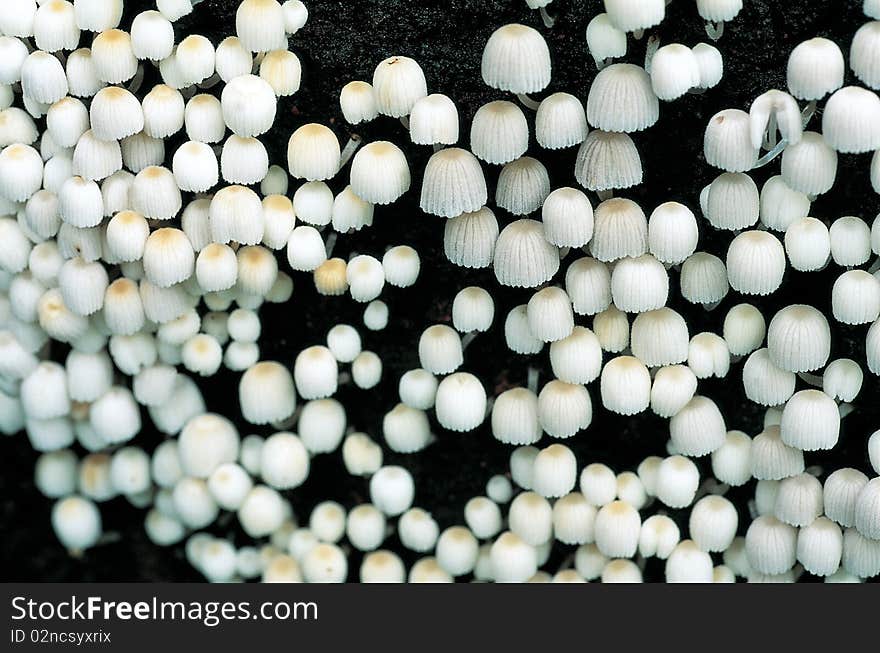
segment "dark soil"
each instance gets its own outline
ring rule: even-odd
[[[549,7],[558,20],[550,31],[523,0],[310,0],[310,21],[290,42],[303,63],[302,91],[279,103],[277,125],[264,141],[274,162],[282,164],[290,131],[307,121],[331,124],[343,144],[353,129],[341,119],[337,98],[342,85],[354,79],[370,80],[376,63],[390,55],[407,55],[421,62],[431,92],[442,92],[455,99],[462,119],[462,142],[466,147],[469,121],[480,104],[505,96],[481,83],[480,60],[483,44],[495,28],[514,21],[540,28],[549,43],[554,62],[553,81],[547,92],[565,90],[584,99],[596,70],[583,36],[588,21],[603,8],[601,0],[557,0]],[[391,207],[377,207],[374,227],[339,239],[334,255],[368,253],[380,257],[387,247],[405,243],[419,250],[423,270],[415,288],[383,292],[392,316],[385,332],[361,330],[365,348],[380,353],[385,367],[383,382],[369,393],[349,386],[339,392],[351,425],[381,440],[381,416],[396,403],[399,374],[419,365],[415,347],[422,329],[434,322],[450,322],[451,300],[459,289],[473,284],[489,288],[496,300],[496,323],[490,333],[480,335],[467,351],[465,368],[479,376],[491,394],[497,388],[525,384],[527,359],[510,354],[503,342],[503,319],[509,309],[528,300],[530,291],[499,289],[490,270],[466,271],[448,264],[442,252],[443,220],[423,214],[418,207],[421,172],[432,150],[408,145],[408,136],[398,121],[383,117],[356,130],[365,140],[392,139],[405,150],[413,173],[413,191]],[[698,211],[698,192],[717,174],[702,158],[702,134],[708,119],[721,108],[748,108],[753,98],[769,88],[785,88],[785,63],[794,45],[813,36],[829,36],[846,51],[854,31],[864,20],[860,0],[804,0],[794,3],[750,0],[717,45],[724,55],[725,75],[717,89],[662,105],[658,125],[633,137],[643,158],[646,183],[622,194],[641,203],[647,213],[663,201],[678,200]],[[49,522],[51,502],[40,495],[31,481],[35,455],[23,434],[0,441],[0,578],[5,580],[122,581],[198,580],[183,556],[182,545],[163,550],[149,542],[143,531],[143,512],[118,498],[102,506],[106,530],[120,534],[119,541],[96,548],[77,561],[68,557],[53,536]],[[494,440],[487,425],[461,436],[437,429],[438,441],[423,452],[403,457],[386,451],[386,462],[407,465],[417,483],[416,504],[432,511],[442,527],[463,522],[463,506],[469,498],[482,493],[490,475],[505,472],[510,449]],[[294,273],[295,293],[288,305],[263,308],[262,356],[292,365],[295,354],[305,346],[323,342],[328,329],[339,321],[361,326],[362,307],[345,298],[326,298],[316,295],[309,275]],[[569,441],[581,465],[600,460],[620,471],[632,469],[647,455],[664,453],[668,423],[648,413],[626,419],[603,410],[593,387],[594,421],[587,431]],[[814,203],[811,214],[828,222],[845,214],[872,220],[879,206],[868,179],[869,157],[842,155],[835,189]],[[866,373],[865,386],[842,427],[841,442],[833,452],[807,455],[807,465],[867,467],[865,439],[878,426],[878,380]],[[306,485],[290,495],[299,519],[306,522],[312,505],[332,498],[348,506],[368,500],[367,481],[347,476],[338,454],[317,456]],[[782,288],[769,299],[753,301],[770,317],[781,305],[809,302],[830,314],[830,288],[839,270],[833,267],[810,276],[789,270]],[[741,387],[739,362],[725,380],[701,381],[699,390],[719,403],[729,426],[754,434],[760,430],[763,412],[745,400]],[[216,42],[234,32],[235,0],[207,0],[175,25],[179,35],[202,32]],[[670,3],[667,18],[657,32],[663,43],[680,42],[691,46],[708,38],[692,1]],[[726,310],[744,299],[733,292],[711,313],[677,298],[677,277],[672,273],[671,306],[686,316],[692,333],[709,330],[719,333]],[[232,416],[237,413],[237,375],[224,370],[203,387],[210,409]],[[529,151],[548,167],[554,187],[573,185],[574,150],[551,153],[534,146]],[[832,357],[850,356],[863,361],[865,327],[847,328],[836,325]],[[700,248],[723,257],[730,237],[702,224]],[[728,494],[740,507],[741,524],[748,524],[747,504],[752,484]],[[124,24],[153,2],[127,1]],[[151,450],[162,437],[146,429],[136,443]],[[629,61],[643,62],[645,42],[630,42]],[[754,175],[759,186],[779,169],[777,162]],[[551,378],[546,351],[537,359],[544,379]],[[646,579],[662,579],[662,567],[649,563]],[[497,167],[486,167],[491,198]],[[338,192],[346,183],[345,173],[330,185]],[[503,225],[513,219],[502,210],[495,210]],[[686,524],[687,511],[672,511],[673,516]],[[242,435],[255,431],[239,421]],[[554,556],[561,559],[568,552],[560,546]]]

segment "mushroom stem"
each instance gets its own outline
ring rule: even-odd
[[[873,274],[879,270],[880,270],[880,257],[878,257],[871,265],[868,270],[869,274]]]
[[[530,366],[528,369],[527,382],[527,386],[530,391],[536,394],[537,392],[539,376],[539,372],[537,368]]]
[[[101,534],[95,546],[101,546],[118,542],[122,540],[122,536],[120,532],[116,531],[109,531]],[[79,551],[80,556],[83,551]]]
[[[707,22],[705,26],[705,30],[710,39],[714,41],[718,41],[722,37],[724,33],[724,22],[712,23],[714,22]]]
[[[325,242],[325,250],[327,258],[330,258],[336,243],[337,237],[337,233],[333,230],[328,236]]]
[[[433,151],[436,152],[440,151],[440,150],[444,149],[444,145],[440,143],[435,143],[433,146]]]
[[[702,87],[694,87],[690,89],[689,89],[688,93],[690,94],[697,95],[701,95],[706,93],[707,89]]]
[[[644,33],[644,29],[637,29],[632,32],[634,39],[639,40],[643,37]]]
[[[553,17],[547,12],[546,7],[541,7],[539,11],[545,26],[548,28],[552,28],[555,23],[555,18]]]
[[[750,517],[753,520],[759,516],[755,500],[748,500],[748,509]]]
[[[823,380],[821,376],[820,376],[805,372],[800,372],[797,376],[806,383],[812,386],[821,388],[823,384]]]
[[[299,407],[291,416],[284,420],[272,423],[273,428],[279,431],[293,430],[298,422],[301,410]]]
[[[410,127],[409,119],[408,116],[401,116],[399,120],[403,127],[408,131]]]
[[[802,125],[805,129],[816,112],[817,104],[815,100],[808,103],[802,112]]]
[[[464,352],[477,336],[477,332],[472,331],[465,334],[461,341],[462,352],[463,350]]]
[[[703,304],[703,308],[708,312],[710,312],[714,310],[720,305],[723,300],[719,300],[719,301]]]
[[[191,85],[185,88],[184,88],[179,91],[185,100],[188,100],[194,96],[196,92],[197,88],[195,85]]]
[[[572,568],[574,565],[575,557],[575,553],[570,553],[563,559],[558,568],[558,571],[561,571]]]
[[[601,71],[607,64],[607,60],[594,57],[595,65],[596,63],[597,70]]]
[[[139,62],[136,72],[134,76],[130,81],[128,85],[128,89],[132,94],[136,94],[141,87],[145,76],[145,72],[143,64]]]
[[[489,398],[486,404],[485,418],[488,418],[491,414],[495,399],[496,398],[493,397]]]
[[[694,501],[707,495],[718,495],[723,496],[731,488],[728,484],[720,482],[713,478],[711,478],[704,481],[700,486],[695,496]]]
[[[763,144],[763,148],[767,150],[771,150],[777,145],[777,123],[775,113],[770,115],[770,116]]]
[[[539,102],[533,99],[526,94],[517,94],[518,100],[526,107],[532,110],[537,110],[540,104]]]
[[[350,383],[352,379],[351,375],[348,371],[344,371],[339,373],[337,381],[337,384],[340,386],[346,385]]]
[[[256,74],[266,54],[265,52],[260,52],[255,56],[253,61],[252,72]]]
[[[348,162],[354,154],[361,142],[361,138],[357,134],[352,134],[349,139],[346,145],[343,149],[340,155],[340,162],[339,169],[342,169]]]
[[[839,405],[839,414],[842,419],[855,410],[854,404],[844,402]]]
[[[600,201],[604,201],[613,198],[613,189],[605,189],[597,191],[597,195]]]
[[[648,38],[646,47],[645,62],[644,68],[646,72],[650,73],[653,59],[660,46],[660,37],[655,34]]]
[[[757,161],[753,169],[756,169],[767,165],[783,152],[788,143],[786,139],[782,139],[769,151]]]
[[[209,89],[213,87],[221,81],[221,79],[218,73],[214,73],[211,77],[209,77],[198,84],[199,89]]]
[[[297,406],[293,414],[284,419],[278,420],[271,423],[272,428],[278,431],[295,430],[296,426],[298,423],[304,404]]]

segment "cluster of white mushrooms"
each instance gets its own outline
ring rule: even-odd
[[[561,91],[535,100],[551,81],[551,53],[540,31],[519,23],[493,32],[482,54],[482,79],[500,98],[478,108],[464,149],[454,100],[431,93],[418,62],[398,55],[378,63],[371,83],[353,80],[340,90],[341,111],[351,126],[383,116],[400,119],[415,145],[434,146],[418,191],[423,212],[444,219],[443,252],[457,267],[493,269],[498,285],[521,289],[522,303],[497,320],[492,288],[465,287],[454,295],[450,323],[428,325],[417,339],[420,367],[399,374],[399,404],[380,408],[381,424],[350,424],[337,387],[353,382],[365,403],[384,375],[381,357],[362,348],[360,327],[341,323],[314,338],[290,361],[260,359],[260,305],[290,300],[295,277],[338,302],[362,302],[364,329],[380,332],[390,320],[382,289],[416,284],[421,259],[408,245],[333,259],[334,242],[372,225],[374,210],[411,192],[410,166],[402,149],[390,141],[339,143],[339,126],[304,124],[290,134],[286,162],[272,163],[264,144],[281,99],[299,90],[302,69],[288,42],[309,17],[300,0],[243,0],[237,9],[234,34],[216,44],[196,33],[177,40],[173,23],[193,10],[198,0],[160,0],[121,30],[123,0],[2,0],[0,21],[0,432],[25,432],[37,452],[36,485],[54,504],[51,523],[60,542],[76,556],[102,542],[101,503],[120,495],[145,513],[145,532],[159,546],[185,545],[187,558],[208,580],[446,582],[462,577],[485,581],[640,582],[646,558],[663,559],[668,582],[794,581],[804,572],[835,582],[856,582],[880,574],[880,432],[863,439],[864,469],[806,467],[812,452],[833,449],[867,372],[880,375],[880,280],[869,260],[880,253],[880,222],[847,215],[828,224],[810,215],[811,200],[834,187],[838,155],[875,152],[869,175],[880,193],[880,96],[880,22],[866,22],[853,37],[848,66],[864,86],[843,86],[846,61],[838,45],[820,37],[803,42],[790,53],[786,90],[769,90],[744,109],[722,110],[705,127],[705,160],[721,174],[692,201],[701,216],[677,201],[646,208],[613,193],[643,183],[641,159],[631,135],[657,123],[662,103],[714,87],[723,79],[723,55],[713,44],[662,44],[650,33],[664,18],[667,0],[608,0],[586,29],[587,46],[599,69],[585,100]],[[509,472],[486,478],[485,493],[461,505],[461,524],[442,529],[428,511],[414,505],[420,483],[404,466],[383,464],[383,450],[408,455],[429,448],[438,431],[472,432],[485,423],[510,450]],[[566,439],[589,438],[593,401],[622,416],[649,411],[668,420],[668,457],[649,456],[634,470],[616,472],[598,460],[577,460]],[[832,315],[796,302],[767,317],[747,301],[729,308],[720,333],[692,333],[684,317],[668,306],[672,277],[685,301],[710,311],[732,291],[745,297],[774,294],[788,270],[819,271],[828,265],[841,271],[831,290]],[[341,456],[348,474],[366,479],[370,503],[319,502],[309,515],[294,515],[290,501],[318,455]],[[507,349],[535,361],[521,387],[487,393],[488,382],[467,371],[467,345],[501,319]],[[766,414],[760,434],[728,429],[738,420],[698,392],[701,380],[729,375]],[[240,374],[238,407],[208,413],[200,386],[223,366]],[[527,154],[531,133],[546,151],[573,148],[572,177],[583,189],[553,186],[543,163]],[[711,41],[740,12],[743,0],[696,0]],[[864,325],[864,360],[828,359],[840,325]],[[755,489],[747,526],[725,492],[746,483]],[[698,249],[701,230],[730,234],[725,259]],[[494,204],[515,218],[502,226],[490,208],[485,172],[499,167]],[[749,173],[781,156],[781,171],[759,190]],[[645,67],[614,61],[642,43]],[[552,26],[547,0],[526,0]],[[865,15],[880,19],[880,0],[864,0]],[[166,153],[166,141],[183,133],[186,142]],[[348,185],[335,195],[327,182],[348,177]],[[545,348],[553,378],[540,379]],[[549,567],[554,546],[570,554]],[[688,515],[684,533],[669,514]],[[157,447],[141,431],[167,436]],[[412,553],[391,551],[390,538]]]

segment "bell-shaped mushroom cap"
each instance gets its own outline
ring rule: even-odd
[[[520,24],[508,24],[496,30],[490,37],[483,51],[481,69],[484,82],[494,88],[519,94],[533,93],[543,90],[550,82],[552,69],[549,50],[543,37],[536,29]]]
[[[545,239],[543,224],[534,220],[522,219],[509,224],[501,233],[496,244],[494,263],[495,274],[501,284],[514,287],[535,287],[551,279],[559,267],[559,250]]]
[[[640,155],[633,141],[627,134],[595,130],[589,134],[579,149],[575,166],[575,176],[579,183],[589,190],[599,191],[629,188],[642,183],[643,173]]]
[[[478,160],[469,151],[459,148],[447,148],[437,152],[431,156],[425,169],[421,193],[420,204],[423,211],[430,214],[450,218],[479,210],[487,201],[488,194],[485,178]]]
[[[374,72],[372,83],[376,107],[379,113],[397,118],[408,115],[416,101],[427,95],[427,86],[424,74],[418,63],[413,59],[402,56],[392,56],[379,63]]]
[[[632,64],[612,64],[601,71],[593,81],[588,95],[587,108],[587,117],[590,124],[597,129],[613,132],[637,132],[651,126],[659,119],[659,101],[652,87],[650,75],[642,68]]]

